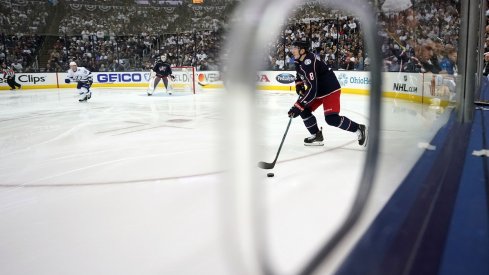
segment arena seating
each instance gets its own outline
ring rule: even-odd
[[[165,53],[174,65],[192,65],[201,70],[217,70],[221,62],[219,58],[230,16],[238,1],[227,0],[207,0],[203,6],[177,0],[127,0],[119,1],[111,0],[21,1],[0,0],[0,22],[2,37],[0,44],[0,59],[12,63],[17,62],[22,65],[22,71],[67,71],[69,60],[75,60],[94,71],[127,70],[147,70],[155,57]],[[395,13],[379,13],[378,17],[381,27],[380,36],[383,40],[382,52],[386,71],[403,71],[420,72],[433,69],[423,65],[429,62],[439,64],[446,60],[450,51],[456,51],[459,21],[457,9],[458,1],[452,0],[448,3],[435,0],[421,0],[408,10]],[[323,60],[336,69],[343,70],[368,70],[370,61],[365,54],[361,23],[357,18],[335,10],[325,9],[311,1],[305,5],[296,9],[294,15],[285,22],[284,28],[275,41],[267,46],[269,50],[264,69],[279,70],[293,70],[293,59],[288,49],[292,41],[302,39],[310,41],[314,52]],[[58,15],[54,14],[56,4],[62,6],[64,12],[54,30],[48,31],[50,19]],[[48,54],[45,64],[39,64],[38,57],[42,46]],[[422,53],[429,51],[431,56],[426,60]],[[43,45],[44,40],[50,43]]]

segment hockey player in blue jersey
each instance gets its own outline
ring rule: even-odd
[[[66,80],[65,78],[65,83],[77,82],[77,90],[79,94],[79,102],[84,102],[91,98],[91,93],[90,88],[93,82],[91,72],[87,69],[83,67],[78,67],[76,63],[72,61],[69,64],[70,68],[67,73],[68,73]]]
[[[175,78],[172,73],[171,65],[167,61],[166,55],[161,55],[159,59],[157,59],[152,69],[151,75],[152,74],[147,92],[148,96],[151,96],[155,90],[160,80],[162,79],[166,90],[171,96],[171,85],[169,84],[168,77],[170,77],[173,81]]]
[[[304,144],[308,146],[322,146],[324,138],[321,131],[318,127],[316,118],[312,113],[321,105],[323,106],[325,118],[327,124],[350,132],[357,133],[358,141],[359,145],[366,146],[367,136],[365,125],[359,124],[344,116],[340,116],[340,101],[341,87],[332,69],[314,55],[308,51],[309,47],[307,42],[303,41],[297,41],[293,43],[292,50],[295,59],[296,75],[296,88],[299,98],[288,112],[289,117],[296,117],[300,115],[311,136],[304,139]]]

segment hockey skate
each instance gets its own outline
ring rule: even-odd
[[[86,102],[89,98],[89,93],[81,93],[79,98],[79,102]]]
[[[367,130],[365,125],[359,124],[357,132],[358,136],[358,142],[360,146],[366,146],[367,144],[367,140],[368,136],[367,135]]]
[[[322,146],[324,145],[323,141],[324,139],[322,133],[322,128],[315,134],[311,135],[311,136],[304,139],[304,145],[307,146]]]

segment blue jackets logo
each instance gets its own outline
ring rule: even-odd
[[[346,86],[348,83],[348,76],[344,73],[340,73],[338,77],[338,80],[341,86]]]
[[[284,84],[288,84],[294,82],[295,78],[295,76],[289,73],[282,73],[276,76],[276,80],[280,83]]]
[[[339,73],[337,76],[338,81],[342,87],[343,87],[349,84],[355,84],[366,85],[370,85],[371,81],[370,81],[369,77],[364,76],[366,77],[348,76],[348,74],[346,73]]]
[[[146,82],[150,80],[151,76],[151,74],[149,73],[145,73],[143,74],[144,78],[144,79]]]

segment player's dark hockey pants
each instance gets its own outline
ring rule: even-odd
[[[159,83],[160,79],[164,81],[163,82],[166,90],[167,88],[168,90],[168,77],[166,76],[158,76],[158,74],[155,78],[154,85],[154,89],[156,89],[156,88]]]

